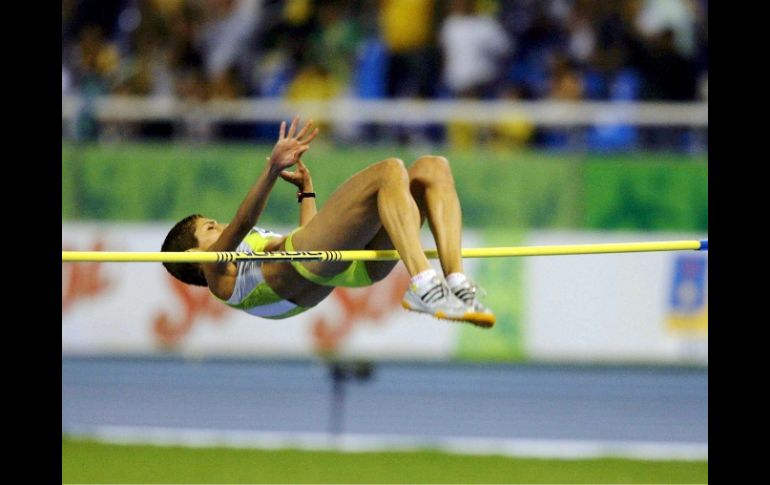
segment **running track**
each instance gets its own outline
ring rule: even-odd
[[[165,429],[302,434],[326,433],[336,427],[345,434],[389,438],[408,437],[436,441],[458,438],[475,439],[571,442],[686,444],[708,449],[708,369],[698,368],[424,364],[378,363],[369,382],[347,382],[344,401],[337,409],[337,425],[331,419],[334,409],[329,368],[319,361],[188,361],[173,359],[62,358],[62,424],[64,433],[85,434],[98,429]]]

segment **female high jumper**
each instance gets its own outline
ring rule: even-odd
[[[162,246],[162,251],[272,251],[396,249],[412,279],[401,302],[404,308],[443,319],[466,322],[485,328],[493,327],[496,316],[477,299],[477,286],[464,274],[461,253],[462,213],[449,164],[445,157],[427,155],[419,158],[407,168],[398,158],[388,158],[359,171],[338,187],[321,209],[317,211],[311,176],[301,157],[318,133],[310,121],[297,131],[299,119],[295,117],[287,131],[285,122],[281,122],[279,137],[258,179],[246,196],[229,224],[222,224],[198,214],[186,217],[171,229]],[[226,304],[256,316],[273,319],[288,318],[311,308],[322,301],[337,287],[365,287],[386,277],[398,261],[310,262],[246,261],[220,263],[162,263],[171,274],[184,283],[208,287],[212,294]],[[270,193],[279,177],[297,186],[300,209],[300,226],[286,237],[255,226],[266,205]],[[430,266],[419,238],[420,228],[426,218],[435,241],[444,278]]]

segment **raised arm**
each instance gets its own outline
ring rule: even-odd
[[[299,118],[295,117],[286,133],[286,122],[281,123],[278,140],[259,177],[244,199],[230,223],[223,231],[219,238],[209,247],[207,251],[231,251],[236,249],[239,244],[257,222],[265,207],[270,193],[281,172],[297,163],[303,153],[309,149],[309,144],[318,133],[318,129],[311,130],[313,121],[308,122],[296,133]]]
[[[306,225],[315,215],[317,211],[315,197],[299,197],[299,193],[314,193],[313,184],[309,169],[305,166],[301,160],[297,160],[296,171],[292,172],[285,170],[280,173],[281,178],[297,187],[300,207],[299,222],[300,227]]]

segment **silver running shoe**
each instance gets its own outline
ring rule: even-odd
[[[494,325],[496,318],[492,310],[482,304],[478,297],[486,295],[484,290],[474,283],[471,279],[466,277],[465,281],[450,288],[454,295],[470,307],[477,318],[489,322],[488,327]]]
[[[431,281],[431,287],[421,295],[416,292],[414,285],[410,285],[402,301],[402,305],[405,309],[417,312],[429,314],[437,318],[455,321],[462,321],[486,328],[493,326],[495,321],[493,313],[478,313],[471,307],[455,296],[446,283],[441,277],[435,276]]]

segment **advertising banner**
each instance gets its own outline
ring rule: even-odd
[[[534,360],[708,363],[707,275],[708,251],[662,252],[528,258],[525,267],[525,344],[527,356]],[[704,235],[673,233],[644,233],[558,232],[530,232],[527,239],[527,245],[564,244],[566,240],[576,244],[603,243],[636,241],[701,239]]]
[[[356,359],[401,359],[482,361],[537,361],[707,364],[708,354],[708,252],[673,252],[510,258],[465,259],[465,271],[485,289],[483,301],[497,313],[497,323],[491,331],[404,311],[400,303],[410,277],[400,263],[389,277],[368,288],[339,288],[314,309],[285,320],[260,319],[225,306],[204,289],[179,283],[158,263],[66,263],[62,265],[62,352],[68,355],[183,355],[207,357],[292,358],[327,356]],[[62,227],[62,250],[158,251],[168,229],[165,224],[103,224],[65,223]],[[515,230],[464,231],[463,247],[604,243],[655,240],[699,239],[699,235],[670,233],[611,233],[576,231],[521,231]],[[436,247],[427,228],[421,234],[425,248]],[[291,228],[271,228],[286,234]],[[431,262],[440,271],[437,259]]]

